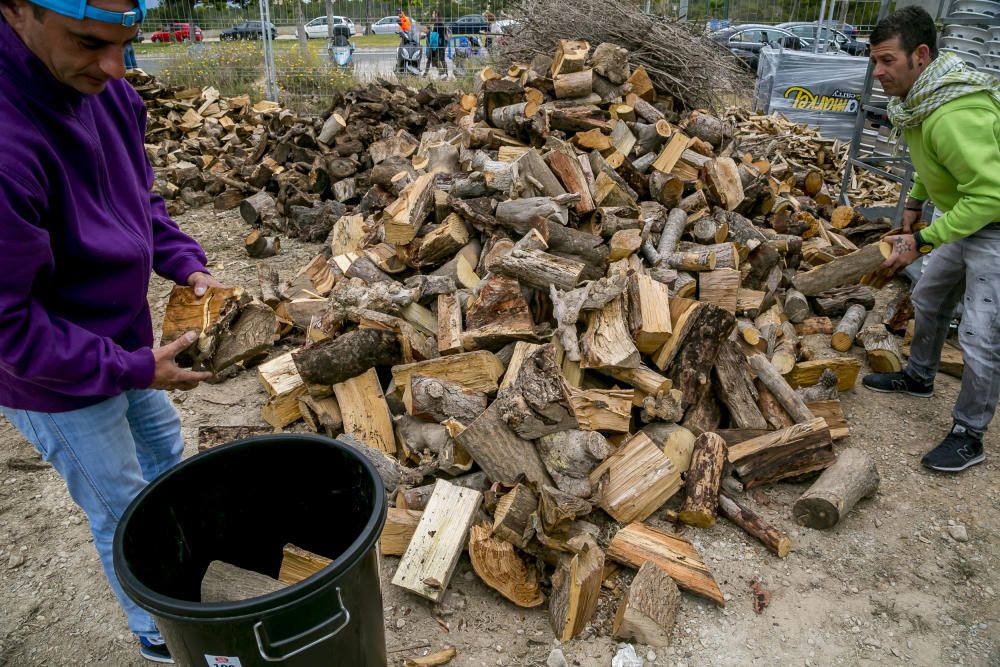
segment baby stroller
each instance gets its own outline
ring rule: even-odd
[[[417,28],[414,26],[409,33],[400,33],[401,37],[401,43],[397,50],[396,73],[401,74],[409,73],[415,76],[421,76],[420,65],[422,58],[422,51],[419,34],[417,32]]]
[[[345,70],[353,67],[353,54],[355,47],[349,40],[350,36],[350,29],[345,25],[336,25],[333,29],[333,37],[330,41],[329,51],[331,59],[334,65],[341,69]]]
[[[448,57],[452,60],[454,73],[456,77],[461,77],[467,72],[468,62],[471,58],[480,56],[482,47],[478,37],[463,35],[452,36],[448,41]]]

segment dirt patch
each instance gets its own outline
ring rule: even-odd
[[[876,498],[861,503],[836,529],[823,532],[800,528],[790,518],[790,507],[806,486],[778,483],[746,502],[793,537],[793,551],[785,560],[777,559],[724,520],[709,530],[687,531],[706,558],[728,600],[724,609],[685,594],[673,645],[667,649],[636,648],[651,665],[868,665],[902,662],[929,666],[956,664],[1000,666],[1000,487],[997,483],[1000,439],[994,431],[986,436],[987,462],[953,478],[923,471],[918,459],[946,433],[959,382],[939,375],[934,400],[876,395],[859,388],[841,395],[851,426],[851,437],[837,444],[863,448],[875,457],[883,482]],[[30,465],[35,450],[4,420],[0,421],[0,665],[139,665],[135,643],[103,577],[84,517],[69,498],[62,481],[50,468]],[[449,645],[457,646],[456,666],[543,665],[556,644],[544,610],[516,609],[476,579],[464,555],[441,605],[431,605],[388,584],[399,559],[386,556],[382,564],[386,635],[392,665],[404,657]],[[243,372],[223,382],[172,395],[183,419],[187,455],[193,454],[197,426],[213,424],[263,424],[258,414],[265,395],[251,372]],[[178,222],[204,245],[214,274],[229,286],[255,287],[255,265],[242,254],[243,224],[238,215],[204,210],[185,214]],[[571,665],[608,666],[617,647],[609,632],[619,593],[604,590],[597,616],[582,638],[561,646]],[[282,254],[273,261],[285,280],[320,250],[320,246],[282,239]],[[170,284],[155,278],[149,294],[158,323]],[[752,608],[752,581],[770,592],[770,603],[759,616]],[[967,527],[968,542],[956,542],[946,529],[953,523]],[[812,347],[825,350],[826,342],[817,336]],[[619,587],[626,586],[631,573],[620,574]]]

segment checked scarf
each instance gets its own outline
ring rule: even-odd
[[[940,106],[957,98],[980,91],[986,91],[1000,104],[1000,81],[989,75],[970,68],[954,53],[942,53],[921,73],[906,98],[891,97],[887,109],[889,117],[896,131],[917,127]]]

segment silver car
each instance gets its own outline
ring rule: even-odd
[[[395,35],[399,33],[399,20],[398,16],[388,16],[380,19],[372,24],[371,28],[372,34],[383,35]]]
[[[328,38],[328,29],[327,16],[320,16],[306,23],[305,28],[306,34],[308,38]],[[349,18],[341,16],[334,16],[333,19],[334,26],[341,25],[347,25],[351,35],[356,35],[354,23]]]

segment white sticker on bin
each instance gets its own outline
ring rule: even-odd
[[[218,656],[205,654],[205,658],[209,667],[243,667],[239,657],[231,656]]]

